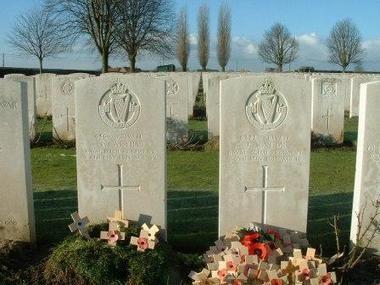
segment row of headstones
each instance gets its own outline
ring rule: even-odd
[[[219,235],[233,230],[237,225],[243,226],[253,221],[293,230],[305,232],[307,224],[310,155],[311,85],[303,79],[295,77],[289,82],[288,78],[277,75],[269,76],[245,76],[222,81],[220,86],[221,90],[220,113],[221,131],[220,136]],[[93,223],[101,222],[115,210],[120,210],[127,219],[138,220],[141,214],[152,217],[151,222],[167,230],[166,173],[166,82],[141,75],[111,75],[77,81],[75,85],[75,91],[77,148],[78,206],[80,215],[87,215]],[[26,85],[6,80],[0,80],[0,195],[0,239],[34,240],[34,222],[28,132]],[[380,118],[380,81],[362,85],[361,93],[359,132],[353,213],[357,212],[367,199],[379,200],[380,160],[380,131],[377,124]],[[378,236],[372,246],[379,251],[380,241]],[[356,227],[355,215],[353,215],[352,237],[355,235]],[[368,221],[371,214],[371,208],[366,214],[364,221]]]
[[[79,73],[67,75],[58,75],[46,73],[34,76],[26,76],[22,74],[6,74],[4,78],[26,83],[27,88],[29,111],[29,132],[31,140],[34,140],[36,133],[36,116],[41,117],[52,116],[53,127],[52,131],[55,141],[68,142],[75,141],[76,137],[75,132],[76,127],[74,91],[75,91],[75,81],[91,77],[94,75]],[[167,115],[169,122],[168,127],[167,138],[169,142],[174,143],[185,141],[188,137],[188,116],[192,114],[195,101],[197,95],[200,78],[200,73],[144,73],[144,75],[150,76],[161,79],[166,81],[166,102],[168,111]],[[109,73],[101,76],[113,76]]]
[[[344,120],[345,112],[349,112],[350,117],[358,116],[359,101],[360,95],[360,84],[373,81],[380,80],[380,75],[370,74],[371,75],[347,74],[298,74],[291,73],[281,75],[285,78],[289,79],[289,85],[294,77],[303,78],[311,85],[312,104],[311,111],[311,131],[317,135],[330,136],[337,143],[343,143],[344,137]],[[220,81],[232,78],[246,76],[248,73],[202,73],[204,89],[207,97],[206,104],[209,138],[218,137],[220,133]],[[232,96],[229,93],[225,96]],[[270,74],[261,74],[265,76]]]

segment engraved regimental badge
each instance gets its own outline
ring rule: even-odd
[[[177,82],[171,79],[170,79],[166,81],[166,92],[167,96],[173,96],[177,95],[179,91],[179,87]]]
[[[111,89],[104,94],[101,99],[98,108],[99,114],[104,123],[111,127],[118,128],[127,128],[133,125],[137,120],[140,114],[141,106],[138,97],[132,92],[128,89],[127,85],[123,84],[118,81]]]
[[[337,93],[336,90],[337,89],[336,85],[337,85],[335,80],[331,80],[325,79],[327,80],[323,80],[321,86],[321,93],[323,96],[334,97],[335,97]]]
[[[73,82],[72,82],[69,80],[65,81],[62,85],[61,88],[63,95],[70,95],[72,94],[74,89]]]
[[[249,121],[252,125],[260,129],[265,130],[271,130],[276,128],[282,124],[287,117],[288,107],[287,101],[283,95],[275,89],[274,85],[271,79],[267,78],[261,85],[258,90],[257,90],[250,95],[246,103],[246,114]]]

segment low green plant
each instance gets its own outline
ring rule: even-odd
[[[139,232],[139,227],[133,224],[130,228],[121,230],[126,232],[126,241],[120,241],[116,247],[111,247],[104,241],[95,238],[90,240],[86,240],[78,235],[71,236],[66,239],[54,249],[45,264],[43,275],[46,284],[115,284],[144,285],[173,284],[167,280],[178,280],[184,278],[181,274],[179,260],[176,253],[163,241],[158,244],[154,250],[149,250],[145,252],[138,252],[135,246],[129,244],[130,236],[138,236]],[[94,226],[90,232],[90,236],[95,237],[100,237],[100,230],[107,230],[107,224]]]

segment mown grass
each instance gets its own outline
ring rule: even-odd
[[[218,151],[168,151],[168,231],[169,243],[180,250],[188,252],[201,252],[217,238],[218,208]],[[319,149],[311,153],[310,180],[310,197],[308,221],[308,237],[312,244],[316,246],[322,245],[326,252],[332,252],[335,243],[332,230],[328,225],[328,219],[336,214],[340,214],[343,228],[343,238],[347,243],[350,223],[355,165],[355,152],[354,148],[343,147],[331,149]],[[42,243],[59,241],[68,234],[67,225],[70,221],[70,213],[77,209],[76,186],[75,150],[50,146],[32,148],[32,160],[33,180],[38,241]],[[357,119],[346,120],[348,138],[356,138]],[[207,122],[191,121],[190,128],[194,131],[207,132]]]

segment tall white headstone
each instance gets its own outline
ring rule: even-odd
[[[12,80],[1,79],[0,82],[0,198],[0,240],[8,240],[35,241],[35,231],[32,187],[29,138],[28,125],[28,114],[27,87],[25,83],[19,83]]]
[[[167,128],[167,141],[173,144],[180,143],[188,140],[188,101],[189,91],[191,94],[191,90],[192,82],[191,78],[187,75],[172,73],[159,73],[151,75],[153,76],[151,77],[166,81],[166,106]]]
[[[356,168],[355,184],[353,206],[351,228],[351,240],[355,243],[358,226],[358,222],[356,215],[364,210],[362,230],[369,224],[370,218],[373,214],[375,210],[373,203],[380,203],[380,127],[379,129],[380,115],[379,111],[380,105],[380,81],[364,84],[361,86],[359,119]],[[378,233],[370,246],[379,256],[380,252],[380,236]],[[380,224],[380,220],[378,217],[376,223]]]
[[[28,76],[21,74],[9,74],[4,76],[4,79],[8,79],[13,80],[17,82],[23,82],[27,84],[27,91],[28,105],[29,131],[29,135],[32,142],[35,139],[36,135],[36,113],[35,92],[35,81],[34,77]]]
[[[90,77],[90,74],[81,74],[60,75],[53,78],[52,85],[52,110],[53,132],[53,136],[55,140],[59,141],[70,142],[75,141],[75,97],[74,99],[75,81]]]
[[[330,136],[338,143],[343,143],[344,137],[344,87],[341,80],[330,77],[319,77],[312,79],[312,131],[316,134],[321,135]]]
[[[166,229],[166,150],[165,127],[165,81],[142,75],[113,75],[81,80],[75,83],[76,127],[78,202],[80,215],[87,215],[93,223],[99,222],[112,215],[115,210],[123,211],[124,218],[137,221],[140,214],[151,216],[152,222]]]
[[[41,117],[50,116],[52,115],[52,82],[53,78],[57,75],[48,73],[43,73],[45,74],[41,74],[35,75],[36,93],[36,112],[37,116]]]
[[[257,222],[279,227],[306,232],[308,204],[309,170],[310,152],[311,96],[311,85],[303,79],[292,78],[291,82],[287,77],[273,75],[269,77],[263,76],[249,76],[221,81],[221,111],[219,205],[219,234],[222,235],[232,230],[237,226],[245,226],[251,222]]]

